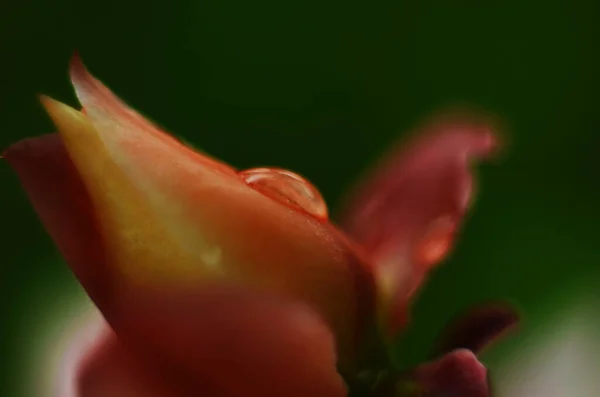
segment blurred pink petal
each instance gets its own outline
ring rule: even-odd
[[[408,301],[431,268],[446,257],[453,244],[462,219],[470,202],[473,188],[473,180],[469,166],[472,159],[487,156],[496,147],[496,141],[488,125],[469,118],[447,119],[438,120],[428,125],[414,140],[391,152],[365,179],[352,193],[343,213],[342,223],[346,231],[372,254],[377,267],[378,282],[384,303],[390,334],[395,332],[405,324]]]
[[[366,389],[362,389],[362,394],[371,397],[484,397],[490,397],[487,369],[482,365],[471,351],[464,349],[458,349],[436,360],[419,366],[412,370],[400,373],[391,371],[383,372],[374,372],[366,375],[366,379],[370,379],[366,384],[371,386]]]

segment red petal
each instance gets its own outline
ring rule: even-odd
[[[329,397],[345,395],[345,389],[336,369],[335,347],[330,331],[313,312],[303,305],[285,301],[271,295],[260,295],[253,291],[245,291],[239,288],[205,288],[192,298],[188,295],[167,299],[125,302],[123,306],[123,316],[118,322],[122,328],[116,331],[125,337],[131,336],[127,343],[146,353],[150,346],[156,355],[166,362],[176,363],[182,371],[192,378],[207,379],[232,396],[266,397],[293,396],[303,397],[307,395]],[[144,334],[139,334],[138,329],[144,329]]]
[[[346,230],[372,254],[378,267],[378,282],[384,301],[385,311],[390,316],[388,325],[394,333],[405,319],[408,300],[423,280],[427,272],[448,254],[463,216],[470,202],[473,182],[469,167],[471,159],[488,155],[495,146],[495,140],[488,125],[465,119],[447,119],[434,121],[419,136],[402,149],[392,151],[355,191],[344,213],[343,224]]]
[[[195,396],[200,392],[207,393],[208,389],[194,391],[187,383],[168,371],[155,361],[144,360],[134,355],[132,351],[119,341],[113,331],[107,330],[90,350],[83,356],[78,368],[75,381],[76,397],[101,397],[112,396],[135,397],[174,397]],[[210,395],[219,396],[212,393]]]
[[[45,228],[50,234],[77,277],[87,288],[92,299],[97,300],[103,294],[107,294],[106,275],[104,269],[105,255],[89,196],[60,138],[56,133],[40,137],[24,140],[7,149],[3,156],[16,172]]]
[[[151,351],[143,347],[144,343],[125,344],[108,331],[82,362],[78,377],[79,397],[103,397],[107,396],[144,397],[210,396],[215,397],[273,397],[288,396],[343,397],[346,389],[336,371],[332,340],[328,330],[313,313],[298,305],[282,304],[249,296],[241,296],[237,293],[216,293],[206,297],[205,303],[211,308],[195,306],[203,316],[189,317],[189,302],[158,304],[155,311],[166,324],[158,324],[151,309],[136,316],[133,321],[141,321],[140,325],[147,326],[156,343],[169,347],[166,351],[160,348]],[[170,316],[162,310],[169,310]]]
[[[169,372],[155,360],[142,359],[134,355],[131,350],[118,341],[115,335],[95,308],[88,308],[60,327],[65,334],[66,340],[55,340],[51,350],[51,356],[41,356],[46,367],[42,370],[52,376],[52,388],[45,387],[39,391],[39,396],[68,397],[102,397],[111,396],[134,397],[154,397],[197,396],[174,374]]]
[[[88,397],[121,396],[136,397],[145,395],[152,396],[163,396],[166,394],[157,392],[156,374],[148,379],[156,384],[147,385],[144,376],[144,371],[140,365],[123,345],[119,343],[112,331],[107,331],[97,339],[94,346],[84,354],[75,374],[75,393],[77,397]]]

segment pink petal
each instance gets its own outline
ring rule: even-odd
[[[486,368],[479,362],[473,353],[467,350],[461,349],[448,354],[437,361],[418,367],[415,372],[414,378],[424,391],[424,396],[429,397],[489,397],[490,393],[489,388]]]
[[[354,191],[345,209],[342,220],[345,230],[371,253],[377,266],[378,281],[390,332],[395,333],[406,320],[406,309],[409,300],[430,269],[446,257],[451,248],[462,219],[471,200],[473,185],[473,179],[469,168],[471,159],[487,156],[495,147],[496,141],[488,125],[464,117],[438,119],[426,126],[419,135],[401,149],[393,149]]]
[[[447,354],[433,362],[421,365],[414,369],[406,372],[381,372],[376,371],[365,374],[361,387],[362,394],[375,397],[490,397],[487,370],[469,350],[459,349]]]

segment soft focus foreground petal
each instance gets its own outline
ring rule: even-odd
[[[90,305],[84,305],[89,307],[79,311],[77,315],[60,324],[62,331],[60,340],[54,339],[50,348],[51,356],[47,358],[43,356],[39,357],[45,365],[44,372],[52,377],[51,388],[45,387],[38,392],[37,396],[66,397],[103,397],[112,396],[135,397],[158,397],[197,396],[179,378],[167,372],[154,361],[137,357],[118,340],[97,309]]]
[[[101,397],[112,396],[135,397],[165,397],[183,395],[170,387],[164,379],[164,375],[154,368],[152,363],[138,359],[122,344],[118,341],[114,333],[106,326],[104,332],[96,339],[95,344],[82,354],[76,370],[72,375],[75,386],[74,397]]]
[[[85,114],[49,98],[42,98],[42,102],[58,128],[64,146],[26,145],[22,151],[10,149],[14,153],[12,162],[25,170],[28,179],[24,184],[49,230],[69,260],[85,288],[113,326],[116,312],[127,318],[118,307],[122,302],[140,300],[146,295],[166,297],[185,290],[192,294],[206,283],[223,283],[245,285],[286,295],[309,303],[335,332],[341,359],[352,356],[363,326],[369,325],[374,305],[374,284],[371,272],[365,261],[345,236],[330,224],[270,198],[251,188],[230,167],[193,151],[162,132],[122,103],[75,61],[72,68],[73,81],[85,110]],[[66,182],[71,184],[76,174],[81,181],[74,183],[77,196],[85,196],[85,218],[81,221],[78,215],[62,219],[65,202],[71,205],[70,190],[65,190],[44,177],[47,165],[37,158],[58,157],[60,175],[67,169]],[[79,240],[91,233],[89,248]],[[52,206],[44,201],[53,195]],[[77,231],[71,230],[71,223],[76,225]],[[51,155],[39,154],[47,150]]]
[[[369,395],[374,397],[489,397],[490,394],[486,368],[480,363],[472,352],[461,349],[448,354],[436,361],[418,367],[409,373],[398,375],[388,374],[383,376],[376,382],[374,390]]]
[[[154,308],[136,303],[136,308],[145,306],[146,310],[134,312],[132,319],[148,329],[148,334],[159,347],[155,350],[148,350],[146,344],[137,340],[125,346],[132,347],[130,351],[111,334],[92,355],[83,372],[81,386],[84,392],[80,397],[125,396],[161,396],[268,397],[292,396],[341,397],[345,396],[345,387],[335,368],[334,344],[328,329],[311,310],[302,305],[277,301],[263,297],[258,298],[254,293],[240,293],[238,289],[230,291],[218,290],[204,293],[194,301],[187,299],[177,302],[155,302]],[[195,309],[201,316],[189,316]],[[157,317],[169,324],[156,323]]]
[[[435,345],[432,355],[435,357],[446,353],[456,349],[467,349],[477,354],[507,332],[516,326],[519,320],[519,315],[515,309],[510,305],[502,303],[492,303],[474,307],[458,317],[447,326],[441,333]]]
[[[83,283],[92,299],[102,301],[107,291],[105,260],[101,234],[98,229],[90,198],[58,134],[51,134],[40,137],[23,140],[7,149],[3,156],[17,174],[45,228],[49,233],[77,277]]]
[[[73,397],[104,397],[111,396],[134,397],[181,397],[202,395],[207,396],[224,396],[211,389],[211,385],[207,384],[195,390],[189,382],[174,371],[169,371],[168,366],[136,355],[121,342],[111,330],[107,328],[105,332],[87,352],[82,356],[75,374],[74,382],[76,391]]]
[[[415,139],[404,147],[392,151],[367,177],[352,193],[343,213],[342,223],[346,231],[372,254],[377,267],[377,280],[383,302],[383,313],[388,316],[386,326],[392,335],[406,322],[406,309],[408,301],[431,268],[445,258],[451,248],[461,221],[470,202],[473,188],[473,180],[469,165],[472,159],[486,156],[495,148],[496,142],[489,125],[464,116],[439,118],[425,126]]]

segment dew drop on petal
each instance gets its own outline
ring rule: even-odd
[[[448,217],[444,217],[433,222],[421,239],[417,244],[415,248],[415,259],[418,264],[424,268],[428,269],[434,266],[444,259],[452,246],[456,224]]]
[[[302,177],[292,172],[283,169],[273,168],[252,168],[239,173],[240,177],[251,187],[265,195],[284,204],[301,209],[316,218],[325,221],[328,217],[328,212],[326,204],[323,198],[317,189],[312,184]]]

